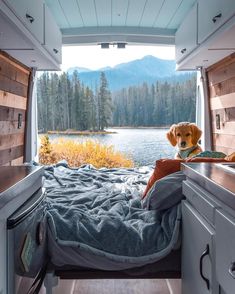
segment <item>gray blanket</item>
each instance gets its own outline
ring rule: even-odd
[[[51,166],[45,167],[45,177],[44,186],[47,192],[48,214],[50,231],[56,243],[64,247],[69,247],[76,248],[87,253],[99,256],[104,256],[118,262],[134,263],[136,265],[141,265],[147,262],[154,262],[168,254],[176,245],[179,237],[179,227],[181,214],[179,205],[177,205],[165,210],[147,210],[142,207],[141,196],[153,169],[147,167],[128,169],[96,169],[90,165],[82,166],[76,169],[72,169],[67,167],[66,163],[62,163],[55,166]]]

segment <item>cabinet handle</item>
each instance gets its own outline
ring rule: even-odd
[[[184,47],[181,51],[182,55],[183,54],[185,53],[187,49],[185,48]]]
[[[30,16],[32,15],[26,14],[26,18],[28,19],[30,23],[33,23],[35,19],[33,18],[35,17]]]
[[[234,280],[235,278],[235,262],[231,263],[231,264],[229,268],[229,273],[233,278]]]
[[[209,279],[206,278],[203,273],[203,260],[206,255],[209,255],[209,246],[207,243],[206,248],[203,252],[200,258],[200,274],[202,278],[205,282],[208,290],[210,289],[210,286]]]
[[[58,49],[54,48],[53,49],[54,53],[56,54],[60,51]]]
[[[219,13],[219,14],[213,17],[212,20],[214,23],[218,20],[217,19],[221,18],[222,17],[222,13]]]

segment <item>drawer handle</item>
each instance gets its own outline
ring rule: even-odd
[[[33,23],[35,19],[33,18],[35,17],[30,16],[32,15],[26,14],[26,18],[28,19],[30,23]]]
[[[235,278],[235,262],[231,263],[231,264],[229,268],[229,273],[233,278],[234,280]]]
[[[207,243],[206,248],[203,252],[200,258],[200,274],[202,278],[205,282],[208,290],[210,289],[210,286],[209,279],[204,276],[203,271],[203,260],[205,256],[209,255],[209,246]]]
[[[58,49],[54,48],[53,49],[54,53],[56,54],[60,51]]]
[[[185,48],[184,47],[181,51],[182,55],[183,54],[185,53],[187,49]]]
[[[212,20],[215,24],[217,20],[222,17],[222,13],[219,13],[219,14],[213,17]]]

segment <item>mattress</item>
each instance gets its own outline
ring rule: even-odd
[[[54,166],[45,167],[45,177],[44,186],[47,192],[48,238],[48,246],[51,262],[56,267],[68,266],[73,267],[77,266],[90,269],[97,269],[109,271],[119,271],[132,269],[155,263],[168,255],[179,246],[181,214],[180,203],[164,210],[147,209],[143,207],[141,197],[153,168],[145,167],[126,169],[122,168],[114,169],[97,169],[90,165],[85,165],[78,168],[69,168],[65,161]]]

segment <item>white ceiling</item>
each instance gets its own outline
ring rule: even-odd
[[[118,42],[154,44],[174,44],[174,36],[177,29],[187,13],[194,4],[196,0],[45,0],[46,3],[54,17],[62,32],[64,44],[91,44],[105,42]]]

